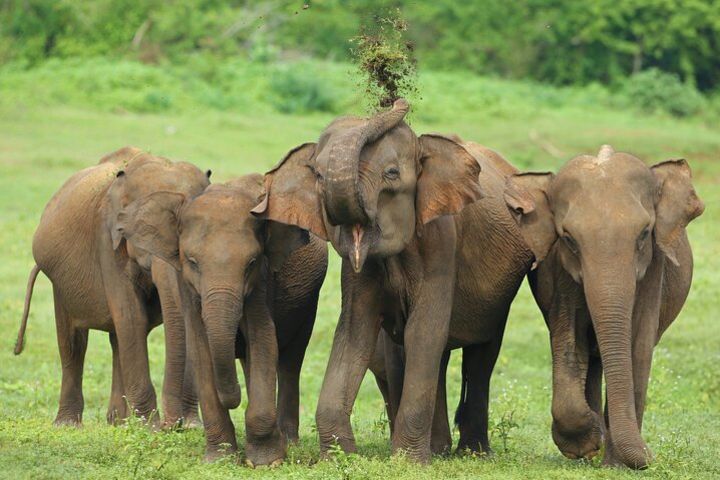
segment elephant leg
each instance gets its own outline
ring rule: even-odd
[[[89,332],[85,329],[77,329],[72,326],[72,322],[62,304],[60,296],[54,291],[57,338],[60,354],[62,367],[62,377],[60,398],[58,412],[53,424],[58,425],[80,426],[82,422],[82,416],[84,405],[82,386],[83,368]]]
[[[198,396],[197,387],[195,379],[194,367],[189,353],[186,357],[184,373],[182,395],[183,427],[188,428],[196,428],[202,425],[200,418],[198,407]]]
[[[431,429],[431,453],[438,455],[443,455],[448,453],[452,446],[452,440],[448,417],[446,382],[447,367],[450,357],[450,350],[444,352],[441,362],[438,383],[433,421]]]
[[[183,388],[185,376],[186,350],[185,332],[183,315],[181,309],[181,300],[179,296],[178,272],[168,263],[158,259],[153,259],[151,272],[153,282],[156,287],[160,301],[165,332],[165,370],[162,394],[162,411],[164,418],[163,426],[170,427],[180,425],[183,421]]]
[[[392,453],[402,451],[413,459],[422,463],[429,463],[431,455],[431,437],[440,369],[447,339],[447,322],[445,330],[438,325],[427,326],[420,325],[422,318],[415,322],[411,320],[405,328],[405,372],[402,395],[396,419],[392,440]]]
[[[300,315],[294,316],[297,320],[302,322],[303,326],[292,341],[280,352],[278,368],[278,425],[283,436],[291,443],[297,443],[299,439],[300,374],[307,346],[311,335],[314,322],[315,312],[313,308],[311,315],[304,316]]]
[[[237,451],[237,443],[234,426],[230,417],[229,412],[220,402],[215,383],[209,344],[202,320],[198,303],[191,299],[189,293],[185,292],[183,296],[183,309],[185,313],[185,323],[188,358],[191,365],[198,396],[206,440],[206,452],[204,457],[206,461],[213,461]]]
[[[127,403],[125,397],[119,355],[119,350],[117,338],[114,333],[110,333],[109,338],[112,350],[113,359],[112,368],[112,384],[110,401],[106,417],[109,424],[113,425],[117,425],[128,416]]]
[[[278,362],[278,346],[275,325],[266,304],[266,294],[264,288],[256,288],[246,302],[243,333],[246,339],[246,360],[248,376],[248,402],[245,414],[246,441],[245,450],[247,461],[251,466],[271,465],[281,462],[286,452],[286,442],[280,432],[278,425],[276,393]]]
[[[353,274],[348,260],[344,259],[342,279],[342,308],[319,398],[316,413],[316,423],[319,435],[321,453],[324,457],[332,446],[338,445],[347,453],[355,453],[357,449],[350,421],[350,416],[359,388],[367,369],[375,348],[380,327],[381,314],[379,303],[380,293],[374,273],[374,265],[366,264],[363,270],[357,275]]]
[[[553,362],[552,435],[555,443],[564,456],[572,459],[591,458],[597,455],[601,448],[604,428],[601,417],[589,406],[586,395],[586,386],[590,357],[588,347],[589,315],[584,308],[579,311],[573,298],[559,293],[560,298],[556,299],[551,311],[549,324]]]
[[[602,376],[603,372],[602,367],[601,357],[590,354],[589,358],[587,375],[585,389],[586,400],[590,408],[599,416],[603,415],[602,406]]]
[[[460,433],[457,451],[460,453],[466,451],[489,454],[493,453],[489,444],[488,428],[489,418],[489,394],[490,380],[499,352],[502,341],[502,335],[494,340],[485,344],[468,346],[463,349],[463,380],[466,384],[465,398],[458,424]]]
[[[404,375],[404,350],[402,346],[394,343],[385,330],[381,330],[380,334],[382,340],[384,351],[386,376],[388,385],[389,405],[388,412],[391,430],[391,433],[394,432],[395,419],[398,411],[402,394]]]

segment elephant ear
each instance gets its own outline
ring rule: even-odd
[[[420,162],[422,167],[417,181],[416,204],[416,214],[420,225],[425,224],[441,216],[455,214],[461,211],[465,206],[482,198],[478,179],[481,169],[480,165],[474,157],[458,143],[449,137],[433,134],[426,134],[419,137],[421,152]]]
[[[683,159],[662,162],[650,168],[658,182],[658,196],[656,202],[656,218],[654,230],[655,241],[660,249],[675,266],[679,265],[677,258],[677,248],[684,229],[691,221],[701,215],[704,210],[704,203],[697,195],[692,184],[691,170],[687,162]]]
[[[551,172],[543,173],[526,173],[514,174],[507,179],[504,197],[506,203],[516,220],[523,238],[526,244],[536,257],[532,267],[533,271],[537,266],[547,255],[557,236],[552,212],[550,208],[547,196],[547,190],[554,176]]]
[[[321,201],[317,186],[317,176],[312,164],[312,160],[316,147],[316,143],[305,143],[289,152],[276,167],[265,174],[264,180],[265,196],[260,203],[251,210],[256,217],[298,227],[311,232],[324,240],[328,238],[324,225]]]
[[[113,237],[120,236],[137,247],[167,262],[176,269],[180,271],[178,228],[180,210],[184,204],[186,199],[185,195],[173,192],[155,192],[131,203],[119,212],[114,226]]]

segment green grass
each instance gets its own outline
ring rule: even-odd
[[[421,96],[411,120],[417,132],[454,132],[498,149],[520,168],[552,170],[577,153],[595,152],[601,143],[612,143],[617,149],[631,151],[650,163],[684,155],[691,163],[699,195],[707,202],[706,214],[689,227],[697,264],[694,285],[684,311],[656,350],[643,435],[657,458],[647,472],[603,469],[596,462],[580,463],[563,458],[550,437],[551,366],[546,328],[525,286],[513,306],[505,340],[492,382],[491,421],[495,426],[512,413],[518,427],[510,430],[506,450],[496,428],[491,442],[497,454],[491,458],[435,459],[430,467],[420,467],[391,456],[381,398],[370,376],[362,386],[352,417],[360,452],[358,456],[335,455],[331,461],[317,463],[319,450],[314,429],[314,411],[339,309],[339,263],[335,255],[322,293],[319,315],[302,373],[301,443],[289,450],[286,464],[274,470],[251,470],[228,461],[209,465],[202,462],[204,439],[201,431],[152,433],[135,423],[117,429],[104,424],[110,388],[111,355],[107,335],[92,331],[86,360],[84,428],[52,428],[59,393],[60,367],[56,345],[50,283],[41,275],[36,285],[25,352],[17,358],[11,354],[22,309],[27,275],[32,265],[31,238],[45,203],[67,177],[118,147],[131,144],[174,159],[184,159],[214,171],[213,181],[269,168],[292,146],[314,139],[333,114],[280,115],[258,89],[239,94],[225,111],[194,99],[198,92],[171,74],[162,80],[170,91],[186,91],[185,100],[171,104],[160,113],[133,113],[132,109],[111,107],[133,96],[114,87],[82,97],[75,86],[64,84],[73,69],[60,65],[57,75],[0,71],[0,332],[0,478],[259,478],[549,478],[718,478],[720,471],[717,461],[720,435],[720,324],[717,320],[720,287],[720,132],[700,119],[677,120],[619,109],[589,91],[566,90],[450,74],[429,74],[422,77]],[[337,108],[358,111],[342,66],[330,66],[331,76],[340,94]],[[163,368],[162,328],[150,334],[151,371],[157,390],[161,384]],[[449,404],[454,408],[459,394],[459,355],[455,353],[448,374]],[[233,411],[242,449],[243,408]],[[90,78],[91,74],[78,65],[74,74]],[[52,93],[66,89],[67,96],[52,97]]]

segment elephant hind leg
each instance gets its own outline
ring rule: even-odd
[[[73,323],[62,303],[61,297],[55,289],[54,292],[55,312],[58,344],[62,365],[62,374],[61,391],[58,412],[54,422],[55,425],[62,425],[81,426],[82,416],[84,405],[82,386],[83,369],[88,337],[88,329],[78,329],[73,327]]]
[[[108,423],[112,425],[116,425],[128,417],[128,405],[125,396],[122,378],[122,374],[119,357],[119,351],[117,337],[114,333],[110,333],[109,338],[112,349],[113,360],[112,365],[112,380],[111,395],[106,418]]]
[[[461,453],[467,450],[474,453],[492,453],[489,443],[488,430],[488,415],[490,378],[498,356],[502,339],[501,337],[488,343],[480,345],[474,345],[463,348],[463,381],[466,382],[464,402],[459,407],[461,414],[457,416],[460,438],[456,452]]]
[[[452,446],[452,438],[448,418],[446,383],[446,375],[447,367],[450,357],[450,350],[444,352],[441,362],[439,373],[438,384],[435,407],[431,432],[431,453],[438,455],[443,455],[449,453]]]

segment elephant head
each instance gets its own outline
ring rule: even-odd
[[[632,320],[637,284],[643,278],[653,258],[663,258],[676,266],[679,262],[677,249],[687,224],[702,213],[704,208],[692,185],[690,168],[684,160],[670,160],[649,168],[633,155],[617,152],[607,145],[602,147],[597,156],[580,156],[573,159],[555,175],[548,173],[531,173],[517,174],[509,179],[505,196],[506,203],[516,216],[524,239],[535,255],[536,265],[541,262],[552,252],[557,262],[582,288],[597,339],[606,381],[610,431],[614,448],[623,463],[631,467],[639,468],[646,465],[648,453],[640,434],[635,411],[631,344],[632,340]]]
[[[400,253],[425,224],[440,216],[457,213],[466,205],[480,198],[478,182],[479,164],[461,145],[449,138],[437,135],[418,136],[402,121],[410,106],[403,98],[394,103],[393,108],[367,119],[344,117],[334,120],[323,132],[317,144],[305,144],[292,151],[272,170],[265,175],[265,187],[269,195],[252,210],[258,216],[305,229],[330,242],[338,253],[349,260],[355,272],[360,272],[367,257],[388,257]]]
[[[106,223],[114,251],[124,247],[129,257],[146,269],[150,269],[152,259],[151,246],[154,239],[172,237],[175,233],[176,218],[181,205],[189,199],[201,193],[209,184],[210,171],[203,173],[194,165],[184,162],[174,162],[139,151],[118,171],[107,193],[105,208]],[[176,266],[178,260],[176,251],[154,255]]]
[[[153,254],[164,258],[182,271],[182,276],[195,302],[199,302],[212,360],[218,398],[225,408],[237,408],[241,399],[235,361],[235,344],[240,322],[249,307],[249,299],[256,289],[264,285],[269,271],[277,271],[292,251],[309,242],[308,233],[296,227],[267,222],[252,215],[249,211],[264,198],[263,177],[259,175],[248,175],[224,184],[216,184],[209,187],[201,194],[193,198],[171,198],[161,207],[171,224],[167,235],[155,235],[148,239],[147,249]]]

